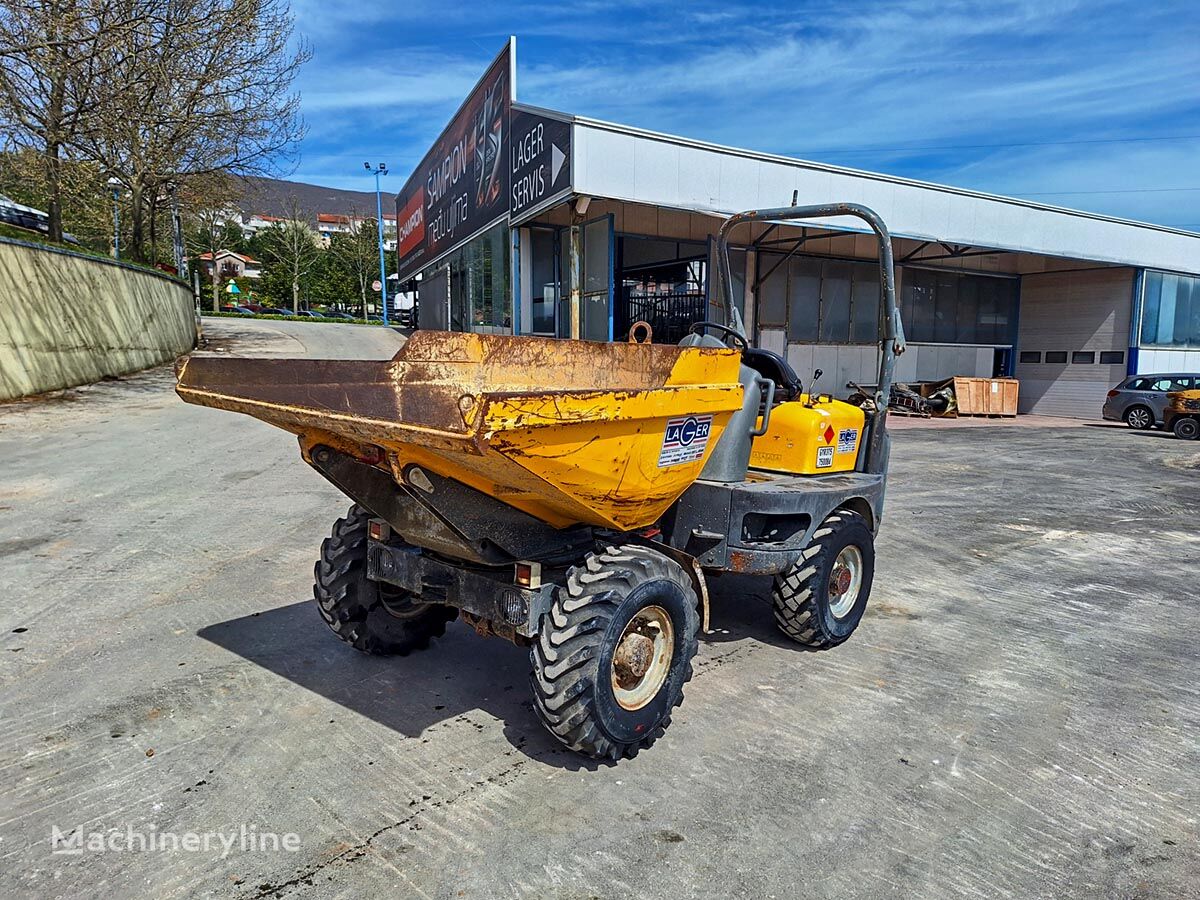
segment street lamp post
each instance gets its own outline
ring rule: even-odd
[[[110,177],[106,182],[111,189],[113,198],[113,220],[114,224],[113,241],[113,255],[115,259],[119,259],[119,195],[121,186],[121,182],[115,177]]]
[[[368,163],[364,163],[364,168],[375,176],[377,204],[377,226],[380,269],[380,277],[383,323],[386,328],[389,324],[384,241],[384,225],[382,216],[380,176],[387,174],[387,167],[385,163],[380,163],[375,169]]]
[[[181,278],[185,277],[185,255],[182,224],[178,202],[177,187],[174,183],[170,183],[167,188],[171,203],[172,236],[173,240],[173,253],[177,276]]]

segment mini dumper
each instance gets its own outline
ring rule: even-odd
[[[889,453],[885,402],[904,337],[896,307],[890,236],[875,212],[855,204],[744,211],[724,221],[717,240],[720,291],[729,323],[699,322],[677,347],[651,344],[647,326],[634,328],[629,343],[607,343],[441,332],[416,332],[391,361],[279,360],[192,357],[179,365],[177,392],[187,402],[245,413],[297,434],[303,459],[355,502],[346,516],[337,520],[315,566],[315,601],[321,616],[337,636],[364,653],[401,654],[424,648],[457,616],[480,632],[530,647],[534,707],[551,734],[571,749],[600,759],[632,756],[661,736],[688,680],[700,630],[709,626],[708,576],[728,571],[774,576],[773,605],[779,628],[802,645],[823,650],[847,640],[862,618],[874,575],[874,537],[881,521]],[[854,215],[868,223],[878,239],[882,297],[879,377],[873,405],[864,410],[807,389],[781,355],[749,346],[731,293],[727,238],[738,224]]]

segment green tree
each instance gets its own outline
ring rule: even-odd
[[[335,304],[354,307],[350,302],[352,298],[357,299],[358,287],[354,274],[339,254],[334,251],[334,245],[341,235],[335,235],[329,248],[321,250],[311,270],[309,285],[310,301],[326,304]]]

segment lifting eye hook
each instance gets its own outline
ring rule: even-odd
[[[651,325],[647,322],[643,320],[634,323],[630,328],[628,335],[628,343],[633,344],[648,344],[652,342],[653,333]],[[644,336],[639,340],[639,332]]]

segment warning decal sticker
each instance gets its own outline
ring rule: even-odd
[[[816,467],[819,468],[831,467],[834,460],[834,447],[830,446],[817,448]]]
[[[854,451],[857,442],[858,434],[858,430],[853,428],[848,429],[843,429],[838,432],[837,453],[849,453]]]
[[[660,468],[698,460],[703,458],[711,430],[712,419],[711,415],[681,417],[672,419],[667,422],[662,446],[657,464]]]

